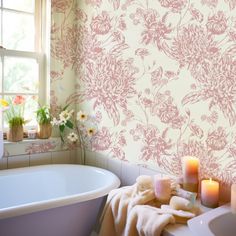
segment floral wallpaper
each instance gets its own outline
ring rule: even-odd
[[[94,114],[99,127],[96,134],[87,146],[94,151],[105,153],[113,157],[139,164],[144,164],[153,168],[161,168],[170,173],[178,175],[181,173],[181,156],[192,155],[200,159],[202,176],[217,178],[228,184],[236,179],[236,0],[70,0],[52,0],[51,55],[51,104],[55,111],[60,104],[69,103],[76,104],[78,109],[85,109]]]

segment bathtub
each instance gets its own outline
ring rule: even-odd
[[[119,179],[109,171],[95,167],[79,165],[50,165],[30,167],[7,170],[0,171],[0,236],[88,236],[91,232],[94,226],[104,199],[110,190],[117,188],[120,184]]]

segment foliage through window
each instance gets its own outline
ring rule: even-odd
[[[44,25],[45,21],[43,11],[46,9],[44,0],[0,0],[0,97],[6,100],[13,100],[18,94],[24,97],[26,102],[25,105],[24,116],[25,120],[29,120],[26,126],[31,127],[36,125],[35,111],[36,111],[39,103],[45,103],[45,53],[45,44],[43,38],[45,31]],[[8,127],[6,121],[4,121],[4,128]]]

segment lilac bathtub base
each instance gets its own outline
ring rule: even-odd
[[[46,210],[33,213],[10,218],[0,220],[0,236],[89,236],[94,227],[98,216],[102,206],[104,202],[104,198],[98,198],[93,200],[82,202],[75,204]]]

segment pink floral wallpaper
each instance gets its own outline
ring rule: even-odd
[[[60,103],[76,103],[79,109],[86,109],[93,113],[97,120],[99,129],[91,142],[92,149],[97,152],[103,152],[120,159],[157,168],[161,168],[170,173],[178,175],[181,173],[181,156],[192,155],[200,159],[202,176],[217,178],[228,184],[236,179],[236,0],[83,0],[79,1],[71,0],[52,0],[51,57],[51,103],[55,111]]]

